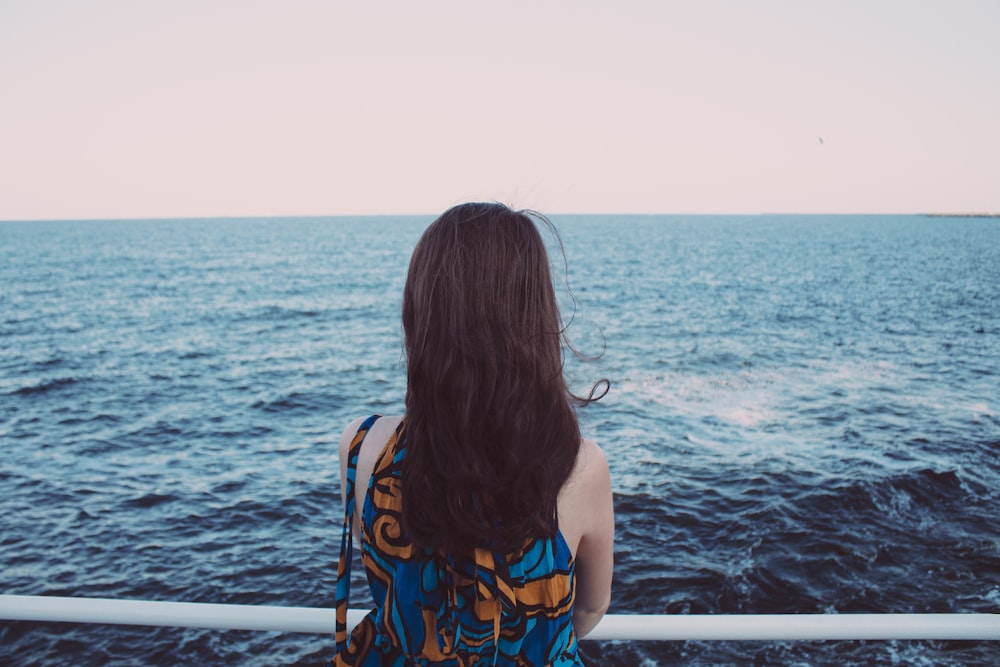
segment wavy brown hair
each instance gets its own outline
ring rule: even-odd
[[[532,217],[554,230],[545,218],[534,213],[516,212],[501,204],[471,203],[454,207],[437,218],[423,234],[412,255],[403,297],[402,316],[407,357],[405,436],[407,452],[402,465],[402,523],[416,545],[449,553],[466,553],[479,546],[509,552],[522,547],[527,539],[555,535],[557,495],[575,465],[581,438],[573,403],[594,401],[594,391],[584,400],[572,396],[563,377],[561,323],[545,246]]]

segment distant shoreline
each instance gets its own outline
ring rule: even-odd
[[[924,216],[934,218],[1000,218],[1000,213],[925,213]]]

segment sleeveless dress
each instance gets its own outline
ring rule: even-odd
[[[348,636],[346,629],[355,510],[355,483],[358,455],[365,436],[379,416],[375,414],[363,423],[351,443],[347,468],[345,517],[336,585],[336,654],[331,666],[425,666],[484,667],[493,665],[527,667],[582,667],[571,619],[575,594],[575,571],[573,557],[560,532],[553,538],[527,540],[521,551],[505,554],[476,548],[474,557],[459,559],[416,548],[401,526],[401,466],[406,450],[402,422],[378,457],[367,490],[362,513],[361,544],[363,561],[375,607]]]

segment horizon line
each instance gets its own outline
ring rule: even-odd
[[[79,217],[0,218],[0,223],[53,222],[146,222],[192,220],[256,220],[279,219],[326,219],[416,217],[436,217],[442,212],[414,212],[410,213],[359,213],[337,214],[252,214],[200,215],[194,214],[180,215]],[[727,216],[746,217],[781,216],[826,217],[870,216],[955,217],[980,217],[987,218],[1000,217],[1000,213],[971,211],[963,212],[809,212],[794,211],[752,212],[745,213],[721,212],[543,212],[528,208],[515,210],[535,211],[547,217],[606,217],[611,216],[634,217],[723,217]]]

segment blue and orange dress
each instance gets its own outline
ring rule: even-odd
[[[569,548],[558,530],[554,537],[528,540],[520,551],[505,554],[477,548],[471,557],[455,558],[415,547],[401,523],[401,465],[406,452],[404,428],[402,421],[376,461],[363,503],[361,537],[362,558],[375,607],[348,636],[346,625],[355,510],[355,484],[357,461],[363,440],[378,416],[368,417],[352,440],[347,468],[345,516],[336,588],[336,653],[332,666],[425,666],[484,667],[488,665],[528,667],[582,667],[571,619],[575,592],[574,560]]]

